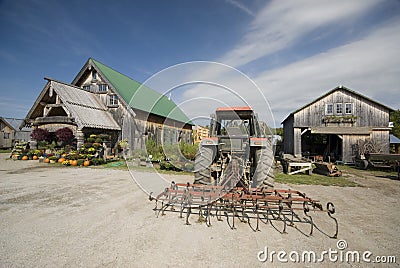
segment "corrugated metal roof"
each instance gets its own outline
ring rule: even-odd
[[[60,98],[62,102],[74,118],[79,128],[87,127],[94,128],[109,129],[120,130],[120,127],[105,106],[98,97],[94,94],[73,86],[56,81],[51,80],[50,89],[53,89]]]
[[[23,119],[9,118],[2,117],[0,118],[4,121],[11,127],[16,131],[20,131],[20,126],[22,125],[24,121]],[[25,127],[24,126],[21,130],[22,131],[30,132],[31,130],[31,128]]]
[[[390,144],[400,144],[400,139],[394,135],[392,134],[390,134]]]
[[[90,59],[98,69],[112,85],[117,92],[132,108],[141,110],[158,115],[181,122],[192,124],[189,118],[185,114],[174,102],[158,92],[152,89],[147,87],[132,79],[93,59]]]
[[[372,130],[372,128],[368,127],[312,127],[311,129],[311,133],[314,134],[328,134],[347,135],[369,135]]]

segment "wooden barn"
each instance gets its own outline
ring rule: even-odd
[[[380,145],[383,153],[389,153],[389,115],[392,109],[352,90],[342,86],[338,86],[317,99],[293,112],[282,122],[284,131],[284,152],[288,154],[292,154],[296,156],[317,156],[327,161],[341,161],[344,163],[353,163],[356,152],[356,145],[358,141],[369,139]]]
[[[167,97],[152,89],[143,86],[138,82],[99,62],[90,58],[70,84],[47,78],[47,83],[32,107],[25,119],[26,125],[45,128],[54,131],[62,127],[70,126],[77,138],[78,148],[83,142],[84,137],[92,133],[108,133],[114,138],[111,146],[115,147],[120,140],[125,140],[129,143],[131,151],[145,148],[145,143],[150,137],[158,143],[192,142],[192,123],[179,107]]]
[[[20,125],[22,124],[23,120],[23,119],[0,117],[0,148],[11,148],[13,147],[15,142],[20,141],[29,141],[30,139],[31,128],[24,127],[20,129]]]

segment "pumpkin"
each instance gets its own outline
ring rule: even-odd
[[[85,166],[89,166],[90,165],[90,161],[89,160],[85,160],[83,164]]]
[[[22,158],[22,160],[28,160],[28,156],[24,155]]]
[[[77,166],[78,162],[77,160],[71,160],[70,162],[71,166]]]
[[[32,158],[33,160],[37,160],[38,158],[37,154],[36,156],[35,154]]]
[[[45,158],[44,161],[45,163],[49,163],[50,162],[49,158]]]
[[[58,163],[61,163],[65,161],[66,159],[62,157],[63,158],[58,159]]]

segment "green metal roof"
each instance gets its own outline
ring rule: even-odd
[[[90,59],[98,69],[112,85],[118,93],[132,108],[141,110],[167,118],[193,125],[189,118],[185,114],[175,103],[164,95],[152,89],[147,87],[132,79],[93,59]]]

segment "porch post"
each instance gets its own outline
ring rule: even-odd
[[[84,135],[82,131],[82,129],[77,129],[76,133],[77,143],[77,149],[81,148],[81,147],[84,143]]]

